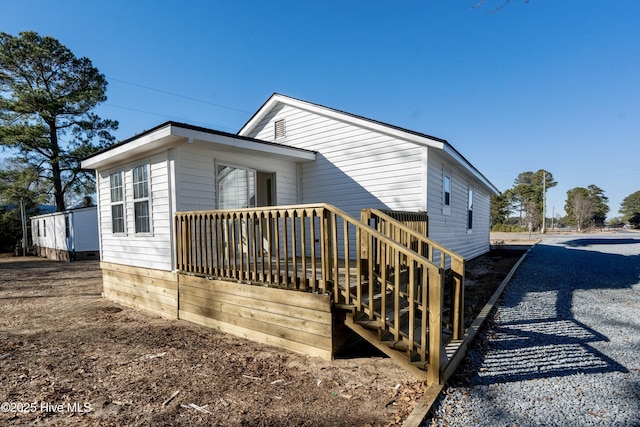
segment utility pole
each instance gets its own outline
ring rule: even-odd
[[[543,171],[543,217],[541,233],[543,234],[545,233],[546,223],[546,171]]]
[[[22,256],[26,256],[27,254],[27,224],[25,204],[23,197],[20,201],[21,213],[22,236],[22,242],[21,246],[22,252]]]

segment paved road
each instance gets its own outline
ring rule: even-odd
[[[533,248],[505,291],[504,298],[488,326],[473,344],[460,375],[456,375],[434,408],[432,417],[426,420],[425,425],[548,426],[640,426],[640,233],[618,233],[549,237]]]

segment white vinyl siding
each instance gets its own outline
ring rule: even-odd
[[[416,211],[424,208],[423,147],[380,133],[370,131],[339,120],[284,106],[265,118],[250,136],[273,141],[273,123],[286,117],[287,145],[321,152],[316,161],[302,164],[303,203],[331,203],[358,218],[362,208],[369,207]]]
[[[429,217],[429,230],[430,238],[468,259],[476,257],[488,251],[490,247],[489,234],[489,191],[462,168],[457,166],[436,149],[430,149],[428,183],[428,203],[427,210]],[[451,214],[443,214],[443,199],[442,194],[444,175],[443,168],[451,171]],[[468,232],[469,218],[469,188],[473,189],[472,201],[473,205],[473,232]]]
[[[298,191],[296,162],[284,159],[248,152],[242,152],[216,151],[204,143],[195,142],[191,144],[177,148],[177,161],[176,168],[177,172],[176,187],[177,211],[208,210],[217,209],[217,188],[216,165],[231,165],[235,167],[248,169],[258,172],[267,172],[275,174],[275,201],[280,205],[289,205],[299,203],[297,196]]]
[[[369,127],[356,125],[347,114],[343,121],[336,117],[334,111],[327,115],[285,103],[277,105],[251,128],[244,129],[243,135],[273,141],[274,123],[285,118],[287,137],[279,142],[299,148],[314,150],[319,153],[316,162],[302,164],[302,203],[324,202],[333,204],[355,217],[359,217],[361,209],[367,207],[414,211],[426,210],[429,216],[429,234],[434,240],[469,259],[489,251],[489,189],[453,156],[438,147],[424,146],[410,140],[411,136],[406,140]],[[473,186],[473,233],[468,232],[468,185]],[[449,177],[449,205],[445,207],[446,197],[444,193],[445,176]]]
[[[143,159],[134,159],[129,163],[117,165],[123,173],[123,184],[125,223],[125,230],[135,230],[135,203],[143,200],[144,190],[139,186],[136,195],[141,196],[134,200],[134,183],[133,172],[134,168],[144,165],[147,172],[147,195],[145,199],[149,204],[149,231],[153,232],[140,233],[116,234],[111,233],[111,204],[100,204],[99,211],[102,244],[101,253],[101,261],[162,270],[171,270],[173,250],[171,240],[172,218],[170,214],[168,166],[169,164],[167,152],[162,152]],[[98,171],[98,182],[99,200],[110,201],[109,173]],[[141,184],[143,180],[139,179],[135,181]]]

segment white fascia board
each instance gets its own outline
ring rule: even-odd
[[[161,139],[172,135],[172,126],[168,125],[155,131],[128,142],[82,161],[80,166],[84,169],[96,169],[103,165],[113,162],[116,159],[131,155],[148,149],[148,145]]]
[[[316,160],[316,153],[282,145],[278,145],[257,141],[253,141],[234,137],[178,127],[172,128],[172,135],[183,137],[189,139],[197,140],[216,144],[227,147],[250,150],[278,156],[285,156],[300,161],[311,161]]]
[[[467,169],[473,176],[481,182],[491,191],[496,195],[500,194],[500,191],[481,173],[472,165],[457,151],[449,144],[445,144],[443,151],[450,156],[461,165]]]

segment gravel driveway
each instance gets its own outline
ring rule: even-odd
[[[533,248],[505,291],[503,298],[493,316],[474,343],[465,360],[422,425],[436,426],[640,426],[640,234],[629,233],[601,234],[548,238]]]

